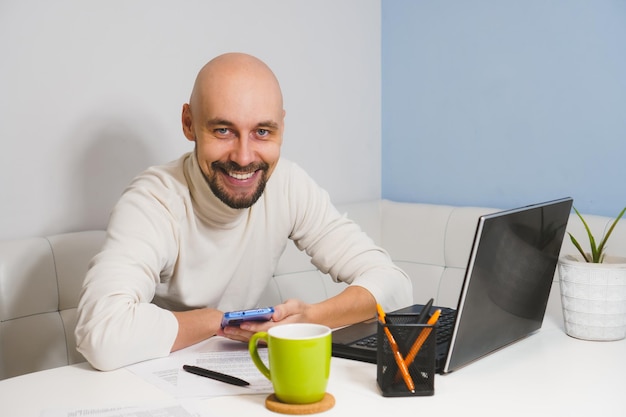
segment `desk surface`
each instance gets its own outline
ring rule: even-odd
[[[529,337],[449,375],[437,375],[435,382],[435,395],[431,397],[387,398],[381,396],[376,385],[376,365],[333,358],[328,390],[337,399],[334,408],[322,414],[327,416],[366,415],[388,415],[392,413],[442,413],[446,415],[460,415],[469,411],[485,416],[549,415],[558,416],[580,416],[585,415],[626,416],[626,340],[614,342],[593,342],[574,339],[564,334],[557,283],[553,289],[542,329]],[[25,375],[0,381],[0,415],[15,417],[25,416],[38,417],[43,410],[104,407],[119,404],[143,404],[158,400],[170,395],[125,369],[108,372],[95,371],[88,364],[78,364]],[[278,416],[264,408],[265,394],[206,398],[201,403],[216,416],[245,415]]]

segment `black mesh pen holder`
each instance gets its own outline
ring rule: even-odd
[[[386,314],[386,324],[378,321],[377,332],[377,384],[383,396],[388,397],[413,396],[429,396],[434,395],[435,363],[436,349],[436,325],[418,324],[419,314]],[[387,328],[397,343],[398,349],[407,366],[408,374],[413,384],[414,392],[411,391],[397,363],[395,354],[385,328]],[[420,336],[423,341],[413,360],[410,351]]]

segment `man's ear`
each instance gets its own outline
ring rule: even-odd
[[[183,132],[186,138],[190,141],[195,141],[195,136],[193,132],[192,125],[192,116],[190,107],[188,103],[183,105],[181,117],[182,126]]]

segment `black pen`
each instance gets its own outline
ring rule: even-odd
[[[222,382],[234,385],[241,386],[245,386],[249,385],[249,382],[239,378],[232,376],[213,371],[199,367],[190,365],[183,365],[183,369],[188,372],[201,376],[216,380]]]
[[[430,315],[430,311],[433,304],[434,300],[432,297],[422,309],[419,315],[418,322],[418,324],[426,324]]]

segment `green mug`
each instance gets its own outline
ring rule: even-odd
[[[249,352],[254,363],[261,373],[272,382],[276,397],[280,402],[288,404],[308,404],[321,401],[324,397],[330,372],[331,350],[332,337],[330,328],[322,325],[306,323],[276,325],[265,332],[259,332],[253,335],[249,342]],[[264,340],[267,345],[268,351],[269,369],[264,363],[258,353],[258,340]]]

